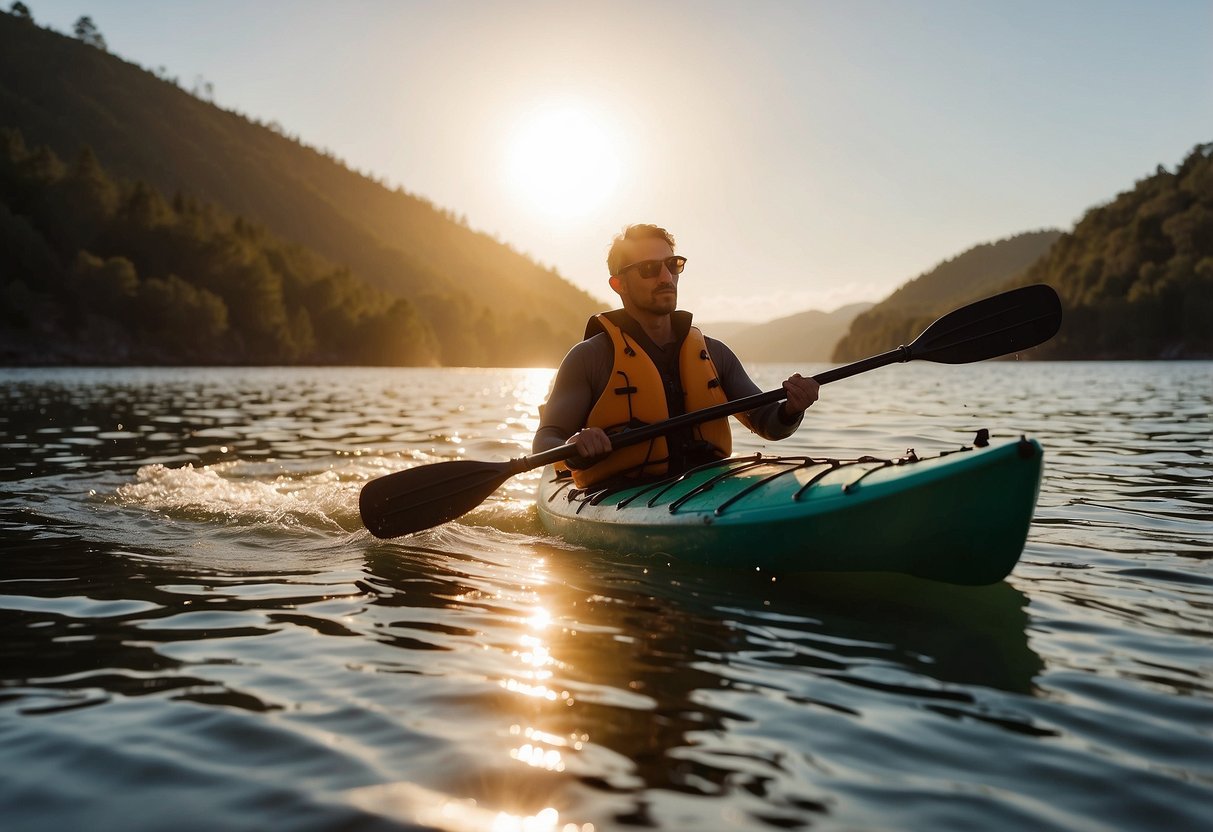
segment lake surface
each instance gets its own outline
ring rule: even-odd
[[[837,455],[931,453],[968,444],[979,427],[998,437],[1035,436],[1046,448],[1046,476],[1025,554],[1006,582],[972,589],[892,576],[782,576],[705,570],[656,557],[610,555],[572,547],[542,533],[532,502],[539,472],[518,476],[464,520],[399,541],[376,541],[359,526],[356,494],[367,479],[407,467],[454,458],[501,460],[527,452],[551,370],[190,369],[0,370],[0,825],[12,830],[466,830],[751,829],[1208,829],[1213,806],[1213,363],[997,363],[969,366],[905,365],[829,385],[795,438],[767,445],[733,426],[739,450]],[[762,389],[773,388],[792,368],[752,367]]]

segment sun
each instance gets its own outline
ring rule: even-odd
[[[574,106],[562,106],[538,111],[519,125],[511,137],[507,153],[506,177],[512,193],[529,203],[532,208],[552,218],[567,218],[584,216],[605,202],[615,190],[620,176],[620,163],[609,129],[586,109]]]

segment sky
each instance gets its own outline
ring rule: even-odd
[[[882,299],[903,283],[977,244],[1040,228],[1070,229],[1088,208],[1111,199],[1162,165],[1172,170],[1197,143],[1213,141],[1213,0],[1019,0],[816,0],[541,2],[494,0],[262,0],[252,3],[229,0],[25,0],[37,22],[67,33],[80,15],[89,15],[114,53],[149,69],[163,67],[187,89],[208,82],[217,105],[278,124],[310,146],[330,150],[353,167],[465,216],[471,226],[510,244],[612,306],[604,255],[614,234],[630,223],[652,222],[670,229],[688,263],[680,284],[680,304],[702,321],[762,321],[807,310]]]

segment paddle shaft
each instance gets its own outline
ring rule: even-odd
[[[819,384],[825,384],[888,365],[919,359],[948,364],[971,363],[1027,349],[1051,338],[1060,328],[1062,309],[1055,290],[1039,284],[1016,289],[966,305],[937,319],[910,344],[851,364],[829,370],[812,377]],[[470,511],[490,496],[508,477],[579,455],[575,445],[566,444],[544,452],[499,463],[458,460],[398,471],[367,483],[360,492],[359,505],[364,524],[376,537],[389,538],[433,527]],[[784,400],[787,395],[782,387],[609,436],[613,450],[644,442],[684,427],[718,419]]]
[[[748,411],[761,406],[786,399],[786,391],[781,388],[726,402],[670,418],[664,421],[611,435],[612,451],[661,436],[679,428],[694,425]],[[903,346],[890,351],[820,373],[812,377],[819,385],[839,380],[890,364],[911,360],[910,348]],[[511,475],[571,458],[578,453],[575,444],[565,444],[534,455],[519,458],[511,461]]]

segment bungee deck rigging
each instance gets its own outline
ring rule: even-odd
[[[654,508],[660,498],[688,478],[709,473],[707,478],[667,505],[671,515],[694,497],[712,490],[721,482],[761,466],[776,466],[781,469],[746,485],[742,490],[730,496],[713,509],[715,516],[720,517],[728,507],[784,476],[821,467],[791,495],[792,500],[800,501],[810,489],[829,475],[845,468],[868,465],[859,476],[842,486],[843,493],[849,493],[869,475],[886,467],[907,465],[983,447],[981,440],[983,429],[974,445],[941,452],[937,457],[919,457],[913,447],[900,457],[884,458],[868,455],[849,460],[806,456],[769,456],[759,453],[707,462],[676,476],[660,478],[641,485],[615,480],[596,487],[576,488],[567,476],[556,476],[559,484],[546,496],[549,502],[562,495],[571,503],[577,503],[577,514],[587,505],[598,505],[611,496],[626,491],[629,495],[613,505],[621,511],[647,495],[646,507]],[[714,469],[722,469],[719,473],[712,473]]]
[[[1060,328],[1062,312],[1058,294],[1046,284],[1023,286],[966,305],[938,318],[909,344],[813,375],[820,386],[893,364],[919,360],[945,364],[972,363],[1026,350],[1052,338]],[[367,482],[359,492],[359,514],[368,531],[382,540],[422,531],[460,517],[487,499],[510,477],[537,468],[566,463],[579,455],[576,446],[567,443],[503,462],[453,460],[394,472]],[[685,429],[707,431],[712,422],[722,423],[726,417],[787,399],[787,392],[781,388],[701,407],[688,399],[686,412],[610,435],[612,454],[603,464],[627,450],[645,443],[655,444],[666,436]],[[560,503],[540,501],[540,514],[549,528],[561,525],[557,512],[545,510]],[[575,479],[585,488],[599,480],[574,473]],[[601,469],[603,481],[617,472]],[[1038,465],[1032,499],[1039,481]],[[872,473],[872,480],[882,480],[880,473]],[[708,391],[719,392],[719,388],[707,384]],[[721,444],[719,456],[728,455]],[[713,445],[705,433],[701,439]]]

